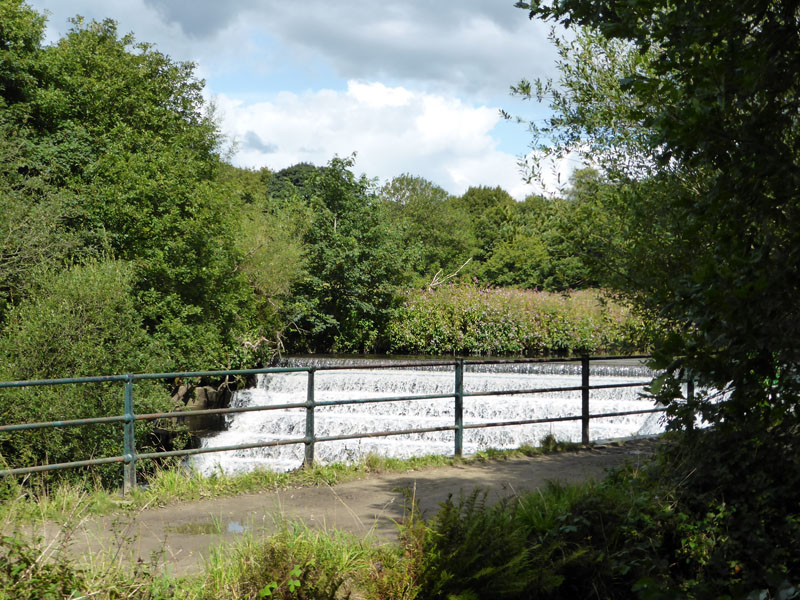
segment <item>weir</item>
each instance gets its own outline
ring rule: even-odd
[[[369,362],[361,358],[331,358],[327,359],[288,359],[280,366],[295,367],[351,366],[347,369],[315,372],[315,397],[317,402],[362,398],[374,398],[413,395],[454,394],[453,367],[422,367],[374,370],[364,368]],[[454,398],[317,407],[315,411],[315,435],[322,436],[448,426],[454,423]],[[532,363],[466,364],[464,374],[464,393],[581,386],[580,363]],[[498,421],[573,416],[581,414],[581,391],[505,396],[469,396],[464,398],[464,424],[477,424]],[[389,457],[404,458],[428,454],[452,455],[454,431],[444,431],[397,436],[316,443],[315,459],[323,463],[356,461],[371,453]],[[201,439],[201,447],[210,448],[302,437],[306,422],[305,408],[226,415],[226,429]],[[641,383],[640,387],[591,390],[591,414],[609,413],[654,408],[653,402],[640,396],[653,374],[639,363],[627,364],[600,363],[591,365],[591,385]],[[234,474],[260,468],[282,471],[298,468],[303,464],[304,445],[297,444],[195,455],[188,460],[190,466],[207,475],[219,470]],[[489,448],[506,449],[528,444],[537,445],[548,433],[563,441],[581,442],[581,424],[577,421],[464,430],[464,454],[472,454]],[[308,376],[306,372],[258,374],[255,387],[235,392],[231,407],[277,405],[306,402]],[[660,413],[591,419],[591,441],[655,434],[663,430]]]

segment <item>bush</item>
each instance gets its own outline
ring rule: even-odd
[[[726,598],[799,598],[800,594],[800,440],[797,426],[787,425],[764,434],[728,434],[717,431],[683,434],[678,444],[662,449],[656,462],[641,471],[626,469],[611,474],[603,482],[571,486],[556,485],[490,506],[478,494],[448,500],[428,530],[422,552],[421,597],[428,599],[474,599],[641,598],[647,600]]]
[[[261,541],[246,536],[236,545],[223,552],[211,554],[203,587],[197,600],[227,598],[263,598],[309,600],[332,600],[348,596],[349,583],[367,567],[367,553],[365,544],[353,537],[336,531],[328,532],[311,530],[299,523],[283,522],[272,536]]]
[[[0,339],[0,380],[24,380],[146,372],[167,368],[170,364],[165,352],[144,332],[131,292],[132,268],[123,262],[107,261],[77,266],[58,274],[47,273],[38,283],[39,293],[19,305],[11,312],[4,335]],[[4,423],[26,423],[118,415],[123,414],[123,386],[119,383],[94,383],[88,384],[18,388],[0,391],[0,420]],[[122,424],[114,424],[39,430],[0,434],[0,461],[13,467],[122,455]],[[136,411],[142,413],[168,410],[171,406],[168,394],[155,383],[142,382],[136,385],[134,393]],[[140,451],[148,447],[152,423],[137,423],[137,446]],[[110,483],[119,473],[119,466],[96,469],[102,480]],[[73,470],[60,473],[83,480],[83,475]]]
[[[568,295],[507,289],[482,289],[471,286],[451,286],[435,290],[408,292],[403,305],[388,326],[391,352],[412,354],[513,355],[538,356],[542,355],[611,352],[624,352],[646,347],[646,328],[644,323],[618,304],[604,300],[600,292],[593,290],[578,291]]]
[[[395,303],[396,289],[403,283],[405,276],[397,234],[385,218],[385,207],[375,193],[371,182],[364,177],[357,178],[350,170],[354,159],[336,159],[309,181],[314,190],[311,200],[313,219],[305,234],[305,272],[292,288],[293,300],[287,307],[287,316],[295,330],[289,341],[291,350],[347,352],[361,352],[374,351],[381,346],[386,325]]]
[[[30,543],[12,535],[4,535],[0,540],[0,600],[58,600],[75,597],[82,589],[82,573],[72,565],[63,554],[59,554],[53,559],[43,559],[43,550],[40,543]]]

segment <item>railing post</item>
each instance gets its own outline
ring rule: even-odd
[[[128,495],[137,485],[136,474],[135,422],[134,417],[133,390],[133,378],[131,374],[126,374],[124,398],[124,466],[123,495]]]
[[[581,444],[588,445],[590,440],[589,433],[589,418],[590,412],[589,391],[589,384],[590,362],[588,353],[581,356],[581,392],[582,398],[581,413],[582,417],[581,436]]]
[[[458,358],[455,363],[455,379],[454,410],[455,416],[454,455],[457,457],[461,457],[463,453],[463,383],[464,359]]]
[[[314,459],[315,433],[314,408],[315,407],[314,380],[315,369],[313,367],[308,370],[307,392],[306,413],[305,444],[305,453],[303,465],[304,468],[312,468]]]

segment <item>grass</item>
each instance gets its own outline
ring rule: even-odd
[[[367,579],[373,559],[384,554],[371,539],[364,540],[336,530],[314,530],[299,522],[281,521],[275,533],[265,540],[247,534],[235,544],[216,549],[209,557],[204,575],[184,583],[184,590],[196,599],[239,598],[257,597],[260,591],[268,587],[273,597],[292,596],[290,587],[299,593],[314,597],[333,597],[338,593],[344,593]]]
[[[131,559],[137,540],[126,532],[136,510],[143,510],[152,499],[144,489],[125,506],[130,511],[117,513],[110,526],[113,532],[108,546],[77,559],[69,549],[80,521],[92,510],[104,510],[116,506],[108,492],[80,490],[76,485],[61,485],[46,496],[37,511],[18,498],[5,504],[0,530],[0,600],[233,600],[269,598],[287,598],[317,600],[349,597],[350,591],[359,590],[352,598],[394,598],[411,600],[414,596],[413,574],[407,565],[409,559],[401,547],[378,542],[371,534],[359,537],[333,529],[313,529],[275,514],[272,534],[264,538],[248,531],[238,535],[235,543],[221,546],[211,552],[200,575],[175,578],[162,570],[163,556],[157,554],[144,561]],[[317,476],[283,474],[280,480],[315,484],[347,471],[338,465],[333,468],[318,467]],[[37,536],[38,528],[26,521],[31,518],[40,519],[58,516],[58,534],[45,540]],[[440,461],[417,459],[406,464],[406,468],[426,466]],[[212,490],[241,491],[243,476],[225,479],[238,480],[238,487],[218,488]],[[369,461],[372,469],[381,468],[382,461],[373,457]],[[184,484],[174,481],[165,488],[176,491]],[[403,466],[399,461],[391,461],[389,468],[398,469]],[[217,535],[223,531],[222,524],[215,524]]]
[[[254,600],[262,598],[308,600],[332,600],[339,598],[370,600],[411,600],[416,597],[417,555],[406,550],[406,546],[381,544],[371,537],[360,538],[337,530],[312,529],[297,521],[276,520],[274,533],[264,538],[246,532],[237,538],[237,542],[215,548],[206,560],[202,574],[183,577],[172,577],[161,570],[158,555],[145,562],[131,560],[127,550],[137,540],[121,536],[113,547],[75,562],[66,551],[73,531],[69,524],[64,525],[56,542],[47,544],[40,539],[17,532],[0,537],[0,600]],[[418,536],[425,530],[417,529]]]
[[[159,556],[146,563],[130,561],[124,547],[132,542],[122,534],[106,553],[78,565],[61,552],[69,543],[70,525],[63,526],[61,540],[46,547],[42,542],[19,534],[18,522],[0,538],[0,600],[190,600],[259,600],[266,598],[309,600],[402,600],[491,599],[632,598],[668,600],[718,598],[800,598],[800,517],[797,500],[800,480],[800,428],[774,427],[768,432],[689,432],[659,447],[654,460],[640,468],[627,467],[612,472],[602,481],[566,485],[554,484],[493,503],[480,490],[449,499],[431,521],[423,522],[412,508],[400,526],[400,544],[380,545],[373,537],[359,538],[338,531],[312,529],[300,523],[277,520],[274,533],[265,538],[244,534],[209,557],[203,573],[185,578],[168,577],[159,571]],[[374,459],[371,468],[411,467]],[[499,459],[515,453],[486,453]],[[753,495],[753,481],[757,481],[759,493]]]
[[[303,524],[276,519],[273,534],[264,539],[247,532],[237,536],[237,543],[218,548],[209,558],[201,575],[179,578],[161,572],[162,557],[156,555],[146,562],[132,560],[129,550],[135,541],[126,535],[125,523],[147,507],[186,501],[303,486],[333,485],[379,473],[400,473],[429,468],[501,460],[581,448],[545,437],[541,447],[523,446],[515,450],[487,450],[466,458],[427,456],[399,459],[370,455],[356,464],[320,465],[287,473],[260,471],[232,476],[220,473],[207,477],[176,468],[160,468],[148,476],[147,484],[123,500],[117,491],[102,489],[96,480],[39,487],[31,480],[6,485],[0,515],[0,600],[81,599],[177,600],[291,598],[315,600],[342,598],[413,600],[417,595],[425,526],[411,511],[401,526],[401,546],[381,544],[369,535],[362,539],[339,531],[310,529]],[[76,526],[86,516],[116,513],[112,546],[75,562],[68,550]],[[60,534],[46,541],[36,537],[37,525],[58,523]]]
[[[433,455],[400,459],[369,455],[359,462],[351,464],[315,464],[312,468],[280,473],[264,470],[234,475],[219,473],[208,476],[187,472],[178,466],[157,468],[147,479],[146,485],[135,490],[126,498],[122,498],[118,491],[110,491],[101,487],[94,481],[79,483],[62,482],[56,485],[38,486],[34,480],[10,485],[4,494],[6,499],[0,505],[0,521],[39,523],[47,521],[65,522],[72,514],[105,515],[120,511],[135,511],[150,507],[218,497],[232,497],[238,495],[298,487],[334,485],[382,473],[402,473],[429,468],[460,465],[525,456],[530,457],[555,452],[579,450],[581,445],[558,441],[552,436],[546,436],[539,447],[524,445],[517,449],[507,450],[488,449],[467,457],[452,457]]]

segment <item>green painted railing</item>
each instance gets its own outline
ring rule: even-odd
[[[203,453],[298,444],[305,444],[304,466],[313,464],[315,444],[324,442],[445,431],[454,431],[454,455],[461,456],[463,452],[463,431],[469,429],[574,421],[581,421],[582,444],[589,444],[589,424],[591,419],[663,412],[663,408],[595,414],[590,413],[590,390],[643,386],[641,382],[595,385],[590,385],[590,360],[646,359],[647,355],[631,355],[551,359],[467,360],[396,362],[352,365],[330,365],[326,366],[135,374],[7,382],[0,382],[0,389],[110,382],[124,382],[124,414],[120,415],[48,422],[0,425],[0,433],[47,428],[58,428],[123,422],[123,455],[62,463],[29,466],[0,470],[0,476],[7,476],[123,462],[123,494],[136,487],[136,464],[138,460],[188,456]],[[145,380],[170,380],[203,377],[213,378],[290,372],[306,372],[308,377],[306,401],[288,404],[135,414],[133,383]],[[210,448],[197,448],[160,452],[138,453],[135,446],[135,422],[169,418],[184,418],[203,415],[226,414],[271,410],[282,410],[303,407],[306,411],[305,433],[303,437]],[[315,436],[315,407],[436,399],[454,399],[454,425],[446,426],[327,436]],[[314,379],[317,371],[416,368],[421,367],[452,367],[454,371],[454,390],[452,394],[437,394],[328,401],[316,401]],[[581,362],[581,386],[473,392],[464,392],[464,369],[473,365],[528,363]],[[581,415],[482,423],[463,423],[463,399],[469,397],[526,395],[580,390],[582,399]]]

